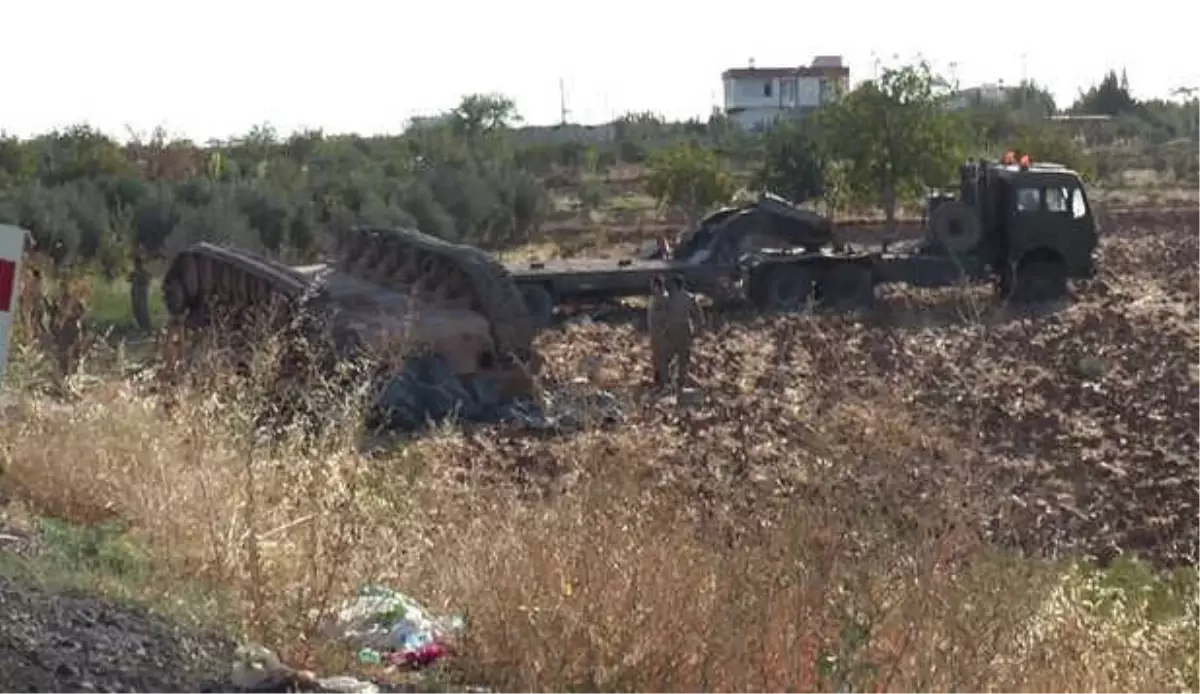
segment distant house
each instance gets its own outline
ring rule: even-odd
[[[841,56],[817,56],[809,66],[760,68],[754,66],[752,60],[749,67],[728,69],[722,75],[724,90],[724,112],[735,122],[746,129],[759,129],[777,119],[805,113],[833,100],[849,87],[849,68],[844,65]]]

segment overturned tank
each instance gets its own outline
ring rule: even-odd
[[[763,191],[755,202],[736,207],[723,208],[702,219],[694,228],[681,232],[672,256],[676,260],[692,262],[735,264],[743,254],[766,248],[800,248],[816,251],[835,242],[832,221],[818,214],[798,207],[792,202],[768,191]]]
[[[414,230],[355,227],[338,236],[329,263],[292,267],[240,249],[198,242],[175,256],[162,284],[165,305],[175,324],[190,333],[204,332],[244,351],[258,335],[320,334],[325,337],[320,366],[328,371],[335,361],[367,354],[384,363],[386,371],[373,412],[388,426],[411,429],[452,414],[477,421],[504,417],[506,409],[531,397],[539,361],[533,349],[534,327],[520,292],[503,267],[481,249],[442,241]],[[282,374],[290,370],[287,363],[278,366]]]

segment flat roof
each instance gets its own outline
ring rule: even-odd
[[[721,74],[723,79],[750,78],[821,77],[848,77],[850,69],[846,66],[829,66],[770,67],[729,68]]]

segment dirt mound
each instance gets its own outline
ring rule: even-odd
[[[229,682],[229,670],[234,658],[235,645],[220,635],[194,633],[136,606],[119,604],[73,592],[63,592],[0,575],[0,655],[0,690],[33,694],[68,692],[91,692],[119,694],[174,692],[182,694],[244,694],[248,691]],[[414,684],[377,684],[377,693],[455,692],[450,688],[438,689]],[[253,689],[258,694],[288,694],[296,689],[283,684],[275,689]],[[317,694],[334,691],[307,683],[305,691]]]
[[[110,692],[231,691],[221,680],[227,679],[234,646],[220,636],[191,633],[144,610],[78,594],[55,592],[41,586],[0,576],[0,689],[7,691],[106,691]]]

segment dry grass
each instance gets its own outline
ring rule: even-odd
[[[325,441],[321,451],[302,451],[294,444],[268,452],[250,444],[234,403],[196,397],[170,417],[160,414],[154,401],[118,385],[98,389],[69,411],[32,404],[5,443],[10,466],[2,488],[31,511],[87,525],[118,518],[153,559],[161,598],[196,580],[232,599],[248,635],[283,648],[289,658],[332,667],[348,665],[344,654],[313,647],[318,618],[363,581],[399,585],[439,606],[466,610],[472,628],[458,665],[464,678],[506,690],[832,690],[1167,690],[1185,688],[1194,624],[1152,621],[1136,600],[1108,619],[1090,606],[1098,589],[1088,573],[1073,574],[1062,564],[1012,558],[983,545],[977,531],[945,511],[968,500],[952,485],[906,512],[912,523],[898,523],[891,511],[857,499],[840,474],[811,489],[807,503],[764,503],[760,519],[641,481],[641,443],[628,435],[587,435],[555,446],[556,463],[576,474],[569,491],[534,500],[522,488],[454,482],[439,474],[464,453],[462,437],[447,431],[380,460],[355,453],[350,430]],[[845,406],[812,445],[838,456],[828,466],[851,466],[856,476],[876,474],[878,494],[916,500],[911,480],[896,468],[906,461],[946,455],[953,442],[904,434],[908,423],[878,423],[875,460],[854,460],[865,451],[846,437],[862,430],[870,416],[865,404]],[[477,458],[478,466],[507,463]]]
[[[641,391],[644,344],[631,327],[587,326],[543,337],[549,392],[561,392],[582,372],[616,393],[628,418],[619,428],[591,425],[572,435],[537,438],[505,428],[446,428],[381,453],[362,453],[357,411],[349,401],[326,401],[326,419],[340,424],[315,443],[258,440],[251,429],[260,390],[222,373],[226,388],[183,394],[168,413],[153,394],[130,379],[100,379],[69,406],[52,404],[29,389],[1,440],[7,468],[0,482],[0,497],[34,514],[86,525],[117,520],[151,559],[154,597],[174,597],[199,585],[228,601],[247,635],[277,648],[293,663],[340,669],[350,666],[350,654],[319,641],[320,619],[365,581],[392,584],[437,608],[465,611],[470,627],[450,675],[503,690],[750,690],[959,691],[1194,690],[1198,688],[1195,579],[1179,588],[1137,568],[1100,571],[1068,561],[1020,557],[984,521],[1008,512],[998,486],[1008,473],[994,446],[1019,430],[1040,446],[1039,429],[998,429],[1026,416],[1014,411],[997,420],[990,403],[1053,410],[1058,404],[999,399],[1011,381],[1030,381],[1034,365],[1050,374],[1036,396],[1059,397],[1066,366],[1019,361],[1017,350],[1054,349],[1064,361],[1077,358],[1070,343],[1047,347],[1020,325],[923,328],[865,327],[843,318],[804,318],[719,324],[698,350],[702,400],[686,407]],[[1161,262],[1159,246],[1140,236],[1112,261]],[[1143,330],[1129,318],[1113,337],[1148,351],[1129,336]],[[1109,339],[1086,306],[1077,313],[1087,330]],[[1105,354],[1117,371],[1125,368],[1122,354]],[[1068,452],[1034,451],[1048,461]],[[1165,447],[1162,433],[1144,432]]]

